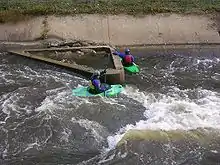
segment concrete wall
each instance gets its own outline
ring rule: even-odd
[[[25,57],[30,58],[34,60],[42,61],[48,63],[56,65],[71,70],[88,78],[93,74],[95,70],[93,68],[89,67],[87,67],[73,63],[68,63],[62,62],[58,60],[52,59],[48,57],[38,56],[40,55],[36,55],[32,52],[38,52],[53,51],[51,52],[60,51],[65,51],[70,50],[75,51],[79,49],[80,49],[80,47],[76,48],[60,48],[40,49],[35,49],[17,50],[9,51],[11,54]],[[111,54],[112,60],[114,67],[115,68],[109,68],[107,69],[106,78],[106,83],[111,84],[124,84],[125,82],[124,68],[123,67],[119,57]],[[81,48],[86,49],[93,49],[97,51],[100,50],[104,50],[107,52],[111,52],[110,48],[106,46],[91,46],[87,47],[81,47]]]
[[[45,19],[43,17],[39,17],[28,21],[20,22],[19,22],[15,24],[14,23],[0,24],[0,40],[5,41],[23,41],[32,40],[37,38],[40,37],[43,27],[42,21]]]
[[[38,17],[28,21],[14,24],[4,24],[0,25],[0,40],[15,41],[33,40],[40,37],[45,33],[50,36],[57,36],[66,39],[74,39],[91,40],[97,42],[101,42],[110,43],[114,45],[125,45],[148,44],[158,44],[181,43],[205,43],[220,43],[219,28],[219,21],[210,16],[195,16],[191,15],[183,16],[174,14],[170,15],[165,15],[159,14],[154,16],[150,15],[140,18],[135,18],[131,16],[126,16],[122,15],[116,16],[86,15],[80,15],[72,17],[71,16],[61,17],[50,16],[46,19],[47,25],[43,24],[45,17]]]

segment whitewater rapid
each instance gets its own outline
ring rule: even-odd
[[[207,127],[220,129],[220,95],[218,87],[213,88],[206,88],[198,85],[191,88],[185,88],[175,84],[178,75],[174,75],[177,71],[187,73],[191,70],[190,76],[205,82],[206,79],[211,79],[218,83],[220,80],[218,69],[220,62],[219,58],[207,59],[187,58],[179,57],[169,62],[167,67],[161,69],[159,63],[152,66],[142,66],[141,74],[139,75],[141,88],[138,87],[139,84],[127,84],[124,91],[116,98],[85,98],[75,97],[71,95],[71,90],[77,87],[87,85],[89,81],[79,76],[65,71],[55,69],[44,65],[31,64],[16,62],[7,58],[3,57],[0,66],[1,79],[0,77],[1,96],[0,101],[0,125],[2,141],[0,150],[4,159],[9,155],[13,157],[22,153],[31,152],[34,148],[38,151],[43,151],[51,141],[53,146],[68,149],[75,147],[74,152],[84,152],[83,147],[87,151],[108,151],[115,148],[116,145],[127,131],[131,129],[173,130],[177,129],[188,130],[201,127],[203,128]],[[211,76],[205,74],[214,67],[218,67]],[[142,81],[150,82],[151,86],[145,85],[141,85]],[[149,87],[156,89],[150,92]],[[202,73],[206,76],[201,77]]]
[[[143,115],[146,119],[138,121],[134,124],[129,124],[122,128],[112,136],[108,136],[108,147],[106,150],[108,151],[116,147],[117,144],[122,138],[126,132],[132,129],[145,130],[149,129],[154,130],[189,130],[199,128],[211,128],[220,129],[220,93],[215,91],[204,89],[201,87],[190,89],[181,89],[176,86],[170,86],[165,89],[166,93],[153,93],[139,90],[139,89],[132,86],[127,86],[122,93],[128,97],[133,99],[137,101],[143,105],[146,109]],[[212,59],[193,59],[192,68],[199,71],[203,66],[203,69],[210,68],[216,65],[220,64],[220,58],[214,58]],[[170,65],[165,71],[165,76],[171,76],[177,69],[183,71],[190,69],[186,66],[182,66],[178,68],[173,67],[178,61],[173,61]],[[220,82],[219,73],[214,73],[215,80]]]

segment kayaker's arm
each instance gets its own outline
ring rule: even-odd
[[[132,63],[134,63],[134,56],[132,54]]]
[[[116,51],[113,52],[114,55],[118,55],[118,52]]]
[[[114,55],[118,55],[120,58],[124,58],[125,54],[117,51],[113,52]]]
[[[125,54],[120,52],[119,51],[118,55],[120,58],[124,58]]]
[[[102,88],[104,87],[102,87],[101,84],[100,80],[94,80],[93,83],[95,87],[98,92],[104,92],[106,90]]]

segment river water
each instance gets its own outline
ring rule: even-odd
[[[176,129],[187,130],[207,127],[216,129],[220,129],[220,52],[218,48],[213,48],[205,49],[152,50],[138,49],[132,51],[136,56],[136,62],[141,66],[141,71],[139,75],[132,76],[126,74],[126,88],[118,98],[80,98],[71,96],[71,90],[81,85],[85,85],[89,82],[82,77],[69,71],[50,65],[15,56],[5,53],[0,53],[0,70],[1,74],[0,83],[0,164],[76,164],[82,162],[109,151],[115,149],[117,143],[127,131],[131,129],[170,130]],[[161,164],[153,161],[149,164]],[[220,164],[218,161],[210,164]],[[120,164],[119,162],[113,164]]]

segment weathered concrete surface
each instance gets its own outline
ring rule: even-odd
[[[63,48],[76,47],[95,46],[109,46],[109,45],[110,44],[101,43],[97,43],[93,41],[78,40],[72,39],[64,40],[59,37],[49,37],[48,39],[33,41],[14,41],[16,42],[10,41],[4,41],[0,42],[0,51],[16,50],[25,49],[34,49],[53,48]],[[112,47],[114,46],[110,45]]]
[[[111,56],[111,52],[109,47],[99,46],[92,46],[91,48],[89,47],[80,47],[64,48],[66,49],[60,48],[40,49],[33,49],[27,52],[37,56],[53,59],[58,61],[67,63],[71,64],[75,63],[79,65],[83,65],[88,67],[92,67],[94,69],[105,69],[106,67],[111,68],[115,68]]]
[[[174,14],[167,15],[163,14],[158,14],[156,15],[149,15],[141,18],[137,18],[130,16],[119,15],[119,16],[86,15],[60,17],[50,16],[47,19],[46,28],[42,21],[46,21],[44,17],[38,17],[28,21],[15,24],[4,24],[0,25],[0,40],[14,41],[29,40],[33,40],[42,36],[42,34],[47,33],[47,36],[57,36],[61,38],[67,39],[71,38],[72,39],[88,40],[98,42],[110,43],[114,45],[125,45],[148,44],[158,44],[181,43],[220,43],[220,37],[218,32],[220,28],[219,20],[214,18],[213,16],[203,15],[198,16],[188,15],[185,16]]]
[[[16,48],[16,50],[25,49],[33,49],[42,48],[46,48],[46,44],[45,46],[42,42],[0,42],[0,52],[8,51],[9,50],[13,50],[11,49],[15,50]]]
[[[32,40],[40,37],[41,33],[43,30],[43,22],[41,22],[45,19],[42,17],[37,17],[33,19],[32,20],[19,22],[15,24],[14,23],[0,24],[0,40],[5,41],[23,41]]]
[[[27,57],[32,59],[41,61],[57,65],[63,67],[64,67],[84,76],[89,78],[94,72],[95,70],[94,68],[77,64],[74,62],[75,63],[70,63],[64,62],[47,57],[46,57],[39,55],[34,54],[33,52],[43,52],[50,51],[48,52],[63,51],[77,51],[83,49],[93,49],[98,51],[104,50],[107,52],[109,52],[113,63],[113,68],[109,68],[107,69],[106,78],[106,83],[113,84],[122,84],[125,82],[124,69],[121,63],[119,63],[120,60],[118,56],[112,55],[110,47],[106,46],[90,46],[88,47],[82,47],[64,48],[60,48],[40,49],[33,49],[19,50],[15,50],[7,51],[10,53],[14,55],[17,55]]]

